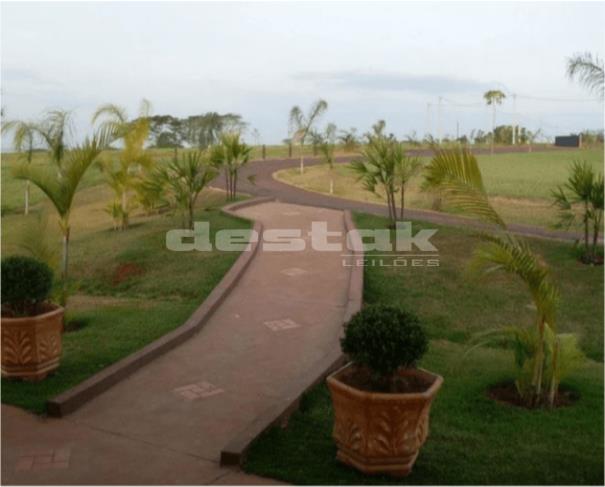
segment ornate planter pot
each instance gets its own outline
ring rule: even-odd
[[[407,369],[400,372],[401,377],[411,376],[427,384],[426,389],[421,392],[407,393],[378,393],[361,390],[346,384],[341,378],[354,372],[353,366],[349,364],[329,376],[327,380],[333,402],[335,418],[333,433],[338,449],[337,459],[367,474],[388,474],[396,476],[404,476],[410,473],[418,454],[428,435],[430,406],[444,379],[423,369]]]
[[[47,375],[59,366],[62,347],[62,335],[64,308],[54,306],[49,311],[36,316],[16,318],[6,317],[1,317],[1,372],[3,377],[10,378],[20,378],[26,380],[36,381],[44,379]]]

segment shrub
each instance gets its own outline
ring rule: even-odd
[[[352,317],[345,329],[345,335],[341,342],[342,351],[348,355],[356,365],[367,367],[372,373],[385,379],[391,378],[400,367],[410,368],[415,366],[416,362],[424,355],[428,347],[428,341],[417,317],[413,314],[396,307],[381,305],[372,305],[366,307]]]
[[[2,308],[15,316],[26,316],[36,314],[39,305],[48,299],[52,288],[53,280],[53,273],[49,266],[31,257],[19,256],[10,256],[1,261]]]

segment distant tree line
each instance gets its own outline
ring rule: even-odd
[[[150,147],[159,148],[180,148],[185,146],[203,149],[218,143],[222,134],[230,132],[241,132],[247,126],[240,115],[232,113],[221,114],[216,112],[207,112],[207,113],[180,118],[170,115],[156,115],[149,117],[149,135]]]

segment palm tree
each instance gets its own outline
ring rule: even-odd
[[[393,144],[397,143],[382,136],[369,137],[369,142],[361,152],[361,158],[352,161],[350,167],[357,175],[366,190],[380,196],[378,189],[382,190],[387,201],[388,212],[391,223],[394,227],[397,217],[395,195],[397,188],[396,160],[393,156]]]
[[[2,132],[13,132],[13,138],[12,142],[15,150],[23,155],[28,165],[32,163],[35,141],[37,132],[34,124],[29,122],[14,120],[16,121],[9,121],[2,125]],[[30,189],[30,182],[26,180],[24,203],[24,214],[28,215],[29,211]]]
[[[313,125],[322,114],[327,110],[328,106],[327,102],[319,98],[311,107],[308,113],[305,115],[299,106],[295,106],[291,109],[289,117],[290,129],[294,140],[298,141],[300,149],[300,173],[304,174],[304,145]]]
[[[171,197],[173,198],[176,205],[182,209],[187,216],[185,224],[186,227],[193,229],[194,213],[195,204],[199,195],[202,191],[217,175],[215,168],[210,165],[207,157],[202,151],[188,153],[177,160],[173,160],[168,166],[162,169],[163,180],[169,189]]]
[[[64,110],[53,110],[48,112],[42,122],[33,125],[35,131],[44,141],[50,152],[51,160],[60,168],[67,148],[67,138],[71,131],[71,113]]]
[[[395,170],[395,178],[398,185],[398,189],[400,193],[400,212],[399,219],[404,220],[405,196],[405,189],[412,178],[420,171],[422,164],[419,158],[406,155],[402,145],[394,142],[392,156],[394,158]]]
[[[251,154],[252,148],[242,141],[240,133],[235,132],[231,133],[223,133],[220,138],[220,143],[212,147],[210,153],[210,161],[215,168],[224,170],[227,195],[227,200],[235,200],[237,193],[237,186],[239,170],[249,162]]]
[[[492,107],[492,125],[491,148],[491,153],[493,156],[494,150],[495,129],[496,117],[496,106],[501,104],[506,97],[506,96],[502,91],[498,90],[489,90],[483,95],[487,105]]]
[[[576,222],[577,214],[580,213],[584,232],[584,255],[582,260],[588,263],[594,263],[597,259],[597,245],[603,217],[603,202],[604,184],[603,175],[595,172],[589,163],[575,160],[572,164],[567,182],[553,191],[554,204],[560,209],[558,226],[568,228]],[[592,243],[589,235],[592,229]]]
[[[355,152],[359,145],[359,141],[357,135],[357,128],[352,128],[347,131],[345,130],[341,130],[341,135],[337,138],[343,146],[344,152]]]
[[[556,314],[559,298],[558,288],[553,281],[548,268],[527,244],[508,232],[507,225],[490,204],[475,156],[466,148],[446,150],[436,150],[434,157],[426,169],[424,189],[438,189],[446,201],[454,207],[482,220],[494,227],[498,231],[493,233],[483,232],[479,235],[483,241],[475,251],[471,267],[477,273],[487,277],[499,270],[506,272],[520,279],[528,288],[536,310],[535,324],[529,327],[513,326],[487,332],[478,336],[479,342],[477,346],[490,341],[505,340],[512,345],[518,370],[516,384],[519,395],[528,406],[554,405],[560,381],[564,374],[583,358],[574,335],[556,333]]]
[[[576,79],[591,92],[603,99],[605,95],[605,72],[603,60],[597,55],[593,56],[589,51],[584,53],[577,53],[567,59],[567,74],[570,79]]]
[[[14,174],[16,178],[30,181],[42,191],[49,199],[57,212],[59,219],[59,226],[62,234],[63,246],[61,269],[63,288],[62,304],[65,304],[67,297],[68,260],[70,235],[70,218],[73,200],[83,176],[106,146],[109,139],[106,132],[102,131],[94,135],[91,139],[87,138],[84,143],[63,154],[61,158],[61,167],[36,166],[21,164],[14,169]]]
[[[334,156],[336,144],[335,145],[336,133],[336,125],[330,123],[326,128],[324,134],[320,134],[318,146],[320,154],[321,160],[323,163],[328,165],[330,178],[329,193],[334,194],[334,184],[333,171],[335,160]]]
[[[143,169],[150,169],[153,163],[152,158],[144,151],[144,144],[148,137],[150,124],[149,115],[151,109],[150,104],[147,100],[143,99],[140,106],[138,119],[129,120],[125,110],[121,107],[111,104],[106,104],[98,108],[92,119],[93,124],[100,118],[104,119],[100,126],[108,132],[113,134],[113,139],[122,141],[123,147],[119,154],[117,165],[111,157],[101,162],[101,169],[106,175],[107,181],[115,195],[114,200],[109,206],[108,211],[114,216],[114,226],[122,230],[128,228],[130,214],[136,205],[130,198],[130,193],[134,188],[139,180]]]

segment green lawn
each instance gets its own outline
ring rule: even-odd
[[[384,477],[365,477],[336,462],[331,432],[333,417],[328,391],[324,384],[317,386],[305,397],[301,409],[292,416],[286,429],[274,428],[261,437],[253,446],[245,466],[246,471],[296,484],[535,484],[603,484],[603,269],[581,265],[575,260],[570,244],[532,240],[531,245],[551,266],[561,286],[562,298],[558,329],[581,334],[583,348],[589,357],[584,367],[574,372],[562,385],[579,393],[580,399],[574,405],[551,411],[531,411],[494,402],[485,395],[489,386],[514,378],[512,353],[500,348],[479,349],[464,358],[465,343],[473,332],[508,323],[531,323],[530,300],[525,290],[508,276],[499,276],[489,283],[473,283],[463,273],[476,239],[465,230],[441,227],[432,240],[439,250],[440,266],[432,268],[365,267],[365,303],[385,303],[403,306],[421,316],[431,340],[430,350],[420,365],[444,376],[445,382],[432,408],[430,434],[411,475],[403,480]],[[385,228],[387,220],[359,213],[355,217],[358,228]],[[433,227],[414,223],[415,229]],[[386,256],[383,265],[393,261]]]
[[[70,258],[70,273],[76,285],[74,295],[67,304],[68,320],[83,326],[63,335],[64,350],[60,367],[56,373],[39,383],[2,380],[2,401],[40,413],[44,412],[46,400],[66,390],[107,366],[135,351],[183,323],[208,295],[237,258],[238,254],[231,252],[170,252],[165,247],[165,235],[168,230],[181,227],[180,214],[146,216],[138,214],[133,217],[131,228],[121,232],[112,230],[111,217],[103,210],[112,195],[103,184],[86,188],[78,193],[72,217],[72,236]],[[48,212],[49,224],[45,237],[59,249],[59,238],[54,215],[46,202],[33,207],[31,215],[9,214],[2,218],[2,254],[23,253],[18,244],[26,226],[36,223],[37,214]],[[223,192],[209,190],[202,194],[196,220],[210,222],[212,242],[216,231],[227,228],[250,228],[250,222],[225,215],[217,208],[225,202]]]
[[[514,153],[477,156],[487,190],[494,206],[507,222],[549,227],[557,221],[557,210],[552,206],[551,191],[566,180],[569,166],[574,159],[586,159],[597,171],[602,172],[604,158],[602,148],[581,150],[563,150],[527,153]],[[321,165],[306,168],[303,175],[295,168],[281,170],[274,176],[279,180],[308,190],[327,194],[329,190],[329,180],[328,167]],[[365,191],[347,165],[337,165],[334,170],[334,195],[344,198],[384,204],[384,200],[379,196]],[[431,209],[434,197],[420,191],[421,174],[412,180],[406,192],[406,205],[411,208]]]

